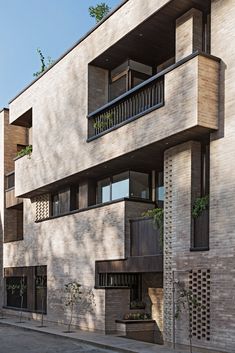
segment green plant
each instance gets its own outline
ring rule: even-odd
[[[209,204],[209,195],[205,195],[207,196],[200,197],[196,199],[193,205],[192,210],[192,217],[194,218],[198,218],[203,212],[203,211],[207,209]]]
[[[30,159],[30,156],[32,152],[32,145],[28,145],[30,146],[27,146],[19,151],[17,154],[17,157],[22,157],[26,155],[28,155]]]
[[[82,298],[81,296],[82,292],[80,291],[81,287],[81,284],[77,283],[79,282],[73,281],[75,282],[71,282],[65,285],[65,292],[66,296],[65,297],[64,304],[66,308],[69,308],[70,312],[70,318],[68,324],[68,328],[67,333],[71,332],[71,327],[73,316],[74,307]]]
[[[196,296],[194,296],[191,290],[185,288],[183,282],[179,282],[175,284],[179,285],[178,286],[178,290],[179,294],[175,304],[176,304],[175,317],[177,319],[179,319],[182,312],[183,311],[187,312],[188,322],[188,329],[189,335],[188,333],[189,341],[190,353],[192,353],[192,336],[191,319],[192,312],[196,310],[200,310],[204,308],[202,304],[198,301]]]
[[[142,213],[142,216],[145,217],[149,217],[153,218],[154,226],[155,224],[158,230],[159,230],[161,243],[163,243],[164,227],[164,212],[163,208],[155,208],[153,209],[147,210],[147,211]]]
[[[90,17],[95,18],[96,22],[97,23],[101,21],[110,11],[111,8],[105,3],[104,2],[99,4],[98,4],[95,6],[91,6],[89,7],[89,11]]]
[[[140,301],[131,301],[130,306],[131,309],[145,309],[145,305],[146,306],[144,302]]]
[[[128,313],[123,316],[123,319],[126,320],[147,320],[151,319],[151,315],[147,313],[135,312],[137,313]]]
[[[47,57],[47,63],[45,62],[45,58],[40,48],[37,48],[37,52],[39,55],[40,60],[41,64],[41,66],[40,70],[33,74],[34,77],[38,77],[43,72],[50,66],[54,63],[54,60],[51,59],[51,57]]]
[[[114,114],[112,113],[106,113],[105,115],[101,116],[100,120],[94,122],[93,127],[96,129],[102,129],[107,127],[111,124],[112,124],[114,116]]]

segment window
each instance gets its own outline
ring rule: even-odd
[[[24,309],[28,311],[37,312],[42,312],[46,313],[47,307],[47,266],[37,266],[35,267],[21,267],[5,268],[4,271],[5,283],[6,299],[5,306],[13,308],[20,308]],[[20,293],[24,294],[21,297]]]
[[[164,180],[164,176],[163,172],[158,172],[157,175],[157,181],[156,196],[156,200],[159,207],[163,207],[164,199],[165,195]]]
[[[196,218],[192,218],[192,239],[191,250],[209,250],[209,206]],[[209,144],[201,144],[201,197],[209,196],[209,165],[210,157]]]
[[[102,203],[124,198],[138,198],[150,200],[150,180],[149,174],[131,171],[127,171],[122,173],[121,173],[105,179],[98,181],[97,186],[97,203]]]
[[[119,198],[129,197],[129,172],[126,172],[113,176],[112,181],[112,189],[111,196],[112,200],[121,199]]]
[[[130,186],[131,190],[130,193],[130,197],[133,197],[145,199],[149,199],[150,195],[149,184],[150,186],[149,179],[149,175],[144,173],[130,171]]]
[[[110,178],[106,178],[98,182],[97,187],[97,201],[98,203],[102,203],[107,202],[111,200],[110,187],[111,189],[110,182]]]
[[[100,273],[98,276],[98,287],[113,288],[123,287],[130,288],[130,304],[134,302],[140,302],[142,299],[142,278],[141,274],[125,273]]]
[[[21,308],[21,300],[20,291],[22,291],[23,295],[22,309],[23,308],[27,308],[27,277],[21,276],[23,277],[10,277],[6,278],[6,282],[7,300],[7,306],[19,308]]]
[[[46,313],[47,309],[47,279],[46,266],[39,266],[35,268],[35,311],[40,312]]]
[[[5,210],[5,218],[4,237],[4,243],[16,241],[23,240],[23,203],[22,203],[17,206],[17,208],[9,208]]]
[[[51,210],[52,216],[57,216],[59,215],[68,213],[79,208],[79,190],[77,186],[72,186],[72,187],[61,190],[53,194],[52,193],[51,201],[52,205]]]
[[[128,60],[122,64],[111,71],[110,72],[109,98],[109,100],[113,100],[146,80],[152,76],[152,67],[143,64],[132,60]]]

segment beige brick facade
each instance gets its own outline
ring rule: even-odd
[[[116,324],[130,309],[130,288],[97,288],[96,261],[131,260],[131,236],[130,219],[140,217],[144,211],[156,207],[153,201],[124,199],[97,205],[97,182],[100,175],[104,178],[124,172],[135,159],[135,169],[152,175],[152,195],[155,202],[156,181],[153,176],[164,170],[165,197],[164,202],[164,270],[143,272],[141,293],[147,307],[138,311],[150,311],[155,322],[154,341],[169,344],[188,345],[188,323],[184,313],[178,320],[174,318],[177,281],[182,281],[205,306],[201,314],[193,313],[191,319],[194,346],[212,352],[234,353],[235,349],[235,280],[234,276],[235,226],[234,206],[235,180],[234,162],[235,154],[235,110],[234,106],[235,88],[235,48],[232,44],[235,38],[235,8],[233,0],[213,0],[204,2],[187,0],[183,2],[160,0],[129,0],[79,43],[51,68],[10,102],[10,124],[8,109],[0,112],[0,211],[1,215],[0,246],[1,281],[0,286],[2,302],[4,297],[3,268],[47,265],[47,321],[66,322],[68,313],[63,307],[64,285],[74,279],[82,284],[87,298],[77,308],[73,323],[83,329],[112,333],[125,327]],[[173,63],[160,77],[163,81],[163,104],[157,109],[147,110],[145,101],[146,114],[88,142],[88,126],[87,115],[108,102],[109,90],[108,54],[112,53],[113,48],[119,48],[119,41],[129,35],[143,37],[145,26],[157,14],[174,26],[175,40],[174,58],[167,57],[165,62]],[[195,199],[201,196],[203,167],[202,155],[205,143],[210,145],[209,209],[209,249],[192,249],[193,226],[192,209]],[[73,183],[79,186],[79,209],[57,217],[51,217],[52,193]],[[32,108],[32,135],[33,151],[30,157],[25,156],[14,161],[18,144],[25,145],[29,143],[27,127],[17,126]],[[22,204],[22,199],[15,199],[15,195],[23,198],[24,222],[24,239],[3,244],[4,233],[12,233],[16,226],[18,204]],[[5,198],[5,175],[15,169],[16,185]],[[102,67],[93,65],[94,60],[101,57],[108,59]],[[205,28],[211,27],[210,42],[205,36]],[[197,52],[205,49],[210,43],[211,49],[210,54]],[[23,313],[28,317],[37,317],[37,313]]]

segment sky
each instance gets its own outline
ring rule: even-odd
[[[102,2],[106,2],[113,10],[122,0],[34,0],[0,0],[1,27],[0,28],[0,110],[4,107],[8,107],[8,102],[13,98],[28,84],[34,79],[33,74],[40,69],[40,60],[37,52],[37,48],[41,49],[45,57],[49,56],[54,60],[58,58],[87,32],[95,25],[95,19],[89,16],[88,8]]]

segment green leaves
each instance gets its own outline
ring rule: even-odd
[[[192,216],[193,218],[197,218],[201,215],[203,211],[207,209],[209,205],[209,195],[205,195],[207,196],[197,198],[194,203],[192,209]]]
[[[153,218],[153,221],[159,231],[161,239],[161,242],[163,242],[164,228],[164,212],[163,208],[155,208],[150,210],[149,210],[143,213],[142,214],[143,217],[149,217]]]
[[[91,17],[95,18],[96,22],[97,23],[101,21],[110,11],[111,8],[105,3],[104,2],[99,4],[98,4],[95,6],[90,6],[88,10],[89,10],[90,17]]]
[[[42,73],[49,67],[54,63],[54,60],[51,59],[51,57],[47,57],[47,63],[45,62],[45,58],[40,48],[37,48],[37,52],[39,55],[40,60],[41,64],[41,66],[40,70],[35,73],[33,73],[33,76],[36,77],[40,76],[41,74]]]
[[[93,127],[96,129],[102,129],[110,126],[111,124],[112,126],[114,115],[113,113],[105,113],[105,114],[101,116],[98,120],[94,122]]]
[[[82,292],[80,291],[81,285],[77,282],[71,282],[67,284],[65,284],[65,294],[66,292],[65,305],[66,307],[70,307],[74,305],[81,299],[81,296]]]
[[[32,152],[32,145],[28,145],[30,146],[27,146],[19,151],[17,154],[17,157],[24,157],[22,156],[28,155],[30,156]]]

